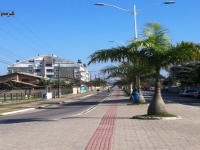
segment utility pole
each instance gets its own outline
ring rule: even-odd
[[[92,77],[91,72],[97,72],[95,71],[87,71],[90,72],[90,81],[92,81]],[[92,88],[91,86],[91,90],[94,90]],[[95,89],[96,91],[96,87],[95,85]],[[95,77],[96,79],[96,74]]]
[[[14,13],[14,11],[10,12],[1,12],[0,10],[0,16],[7,16],[8,17],[16,15]]]
[[[60,99],[61,95],[61,91],[60,78],[60,62],[58,65],[58,96]]]
[[[95,71],[87,71],[90,72],[90,80],[91,82],[92,78],[91,72],[97,72]],[[95,76],[96,76],[96,75],[95,74]]]

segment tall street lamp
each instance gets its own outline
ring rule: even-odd
[[[116,8],[123,11],[128,12],[132,14],[133,14],[134,18],[134,31],[135,39],[137,39],[137,30],[136,17],[137,13],[138,13],[151,8],[162,4],[172,4],[176,2],[173,1],[168,1],[160,3],[159,3],[149,7],[145,9],[140,10],[136,10],[136,5],[134,5],[134,9],[132,10],[123,9],[123,8],[113,5],[101,3],[97,3],[94,5],[101,6],[108,6]]]
[[[120,10],[131,13],[134,17],[134,31],[135,39],[137,39],[137,30],[136,17],[137,13],[144,11],[156,6],[164,4],[172,4],[176,2],[172,1],[168,1],[160,3],[159,3],[144,9],[140,10],[136,10],[136,6],[135,4],[133,10],[129,10],[113,5],[101,3],[97,3],[93,5],[102,6],[108,6],[113,7]],[[130,93],[132,93],[132,85],[130,85],[131,87]],[[137,82],[137,76],[136,78],[136,84]]]

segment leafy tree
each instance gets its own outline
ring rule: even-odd
[[[200,82],[200,67],[199,63],[186,63],[188,64],[176,65],[171,67],[170,69],[170,73],[172,76],[173,77],[181,83],[181,86],[190,86],[195,85],[197,86]]]
[[[0,88],[3,89],[21,89],[22,84],[20,83],[14,82],[11,80],[4,82],[0,84]]]

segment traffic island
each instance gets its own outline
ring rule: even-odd
[[[137,115],[130,118],[131,119],[141,119],[156,120],[168,120],[181,119],[181,117],[179,116],[177,116],[173,114],[159,115],[149,115],[145,114],[147,115]]]

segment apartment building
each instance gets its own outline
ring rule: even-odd
[[[88,70],[87,66],[84,64],[82,64],[81,60],[78,60],[78,62],[74,62],[60,58],[55,55],[51,54],[53,55],[38,55],[37,57],[31,58],[27,60],[22,61],[16,60],[16,62],[10,65],[8,65],[7,70],[8,70],[8,74],[18,72],[23,72],[32,74],[44,77],[52,78],[65,77],[74,78],[79,79],[85,82],[91,81],[90,80],[90,73]]]

